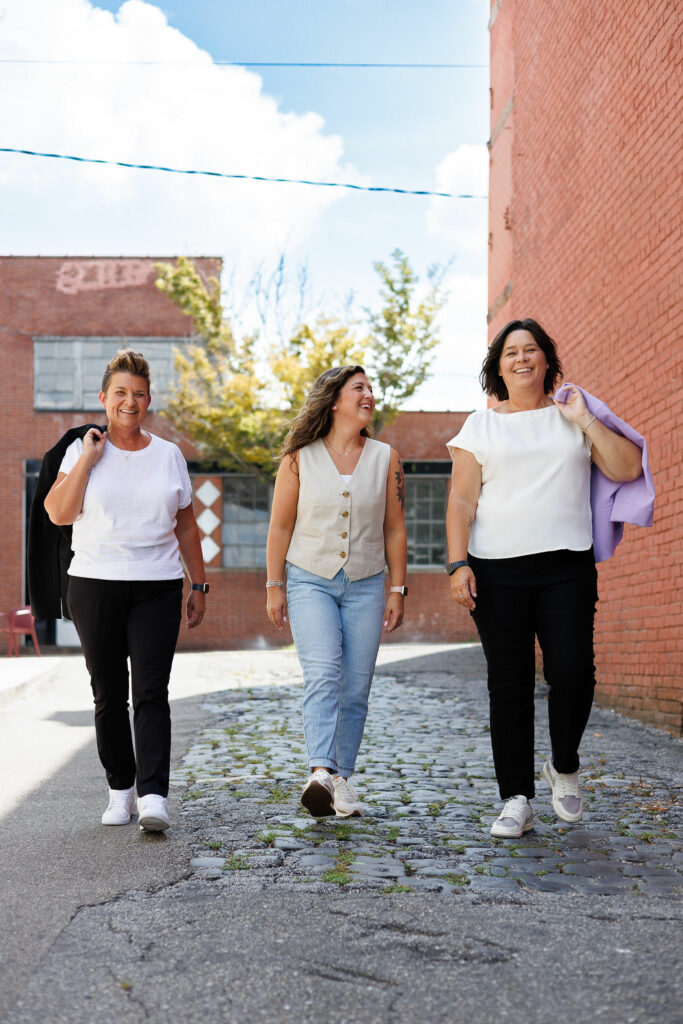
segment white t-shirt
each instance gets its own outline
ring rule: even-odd
[[[482,488],[470,537],[469,552],[482,558],[505,558],[562,549],[587,550],[592,546],[592,522],[590,504],[590,443],[579,427],[565,419],[555,406],[503,415],[490,409],[472,413],[456,436],[446,444],[452,457],[457,447],[470,452],[482,467]]]
[[[125,452],[106,440],[104,453],[90,473],[81,512],[73,523],[72,534],[73,557],[69,570],[69,575],[108,580],[156,580],[179,579],[184,577],[175,530],[177,511],[190,505],[192,494],[190,479],[184,458],[177,445],[149,434],[151,444],[139,451]],[[59,472],[68,474],[78,461],[83,451],[83,440],[77,439],[67,448]]]

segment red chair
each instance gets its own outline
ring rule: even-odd
[[[36,635],[34,618],[29,607],[19,607],[3,613],[8,626],[0,625],[0,632],[8,632],[8,656],[14,655],[19,656],[19,649],[17,635],[31,635],[37,656],[40,656],[40,650]]]

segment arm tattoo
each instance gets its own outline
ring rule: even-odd
[[[404,475],[401,463],[399,461],[399,470],[395,471],[395,475],[397,487],[397,499],[403,512],[405,509],[405,484]]]

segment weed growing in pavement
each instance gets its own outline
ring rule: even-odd
[[[408,877],[412,876],[416,873],[416,869],[408,862],[404,862],[404,872]]]
[[[255,837],[256,840],[263,843],[268,847],[272,847],[276,838],[277,838],[277,833],[269,830],[269,831],[257,833]]]
[[[222,870],[226,871],[245,870],[249,870],[249,865],[245,857],[235,854],[231,854],[226,860]]]
[[[451,872],[443,876],[443,877],[457,887],[467,886],[471,884],[471,880],[466,873],[459,874]]]
[[[336,837],[341,841],[348,841],[352,836],[355,829],[349,824],[336,825],[335,832]]]
[[[382,894],[391,895],[391,894],[408,893],[416,892],[411,886],[395,883],[393,883],[384,887],[380,890]]]
[[[290,798],[290,794],[289,794],[279,786],[274,786],[270,792],[265,802],[268,803],[280,803],[287,802]]]
[[[330,869],[322,874],[321,879],[324,882],[333,883],[342,886],[347,885],[352,879],[351,874],[344,870]]]
[[[431,816],[435,818],[439,815],[441,811],[446,805],[446,800],[438,800],[428,804],[428,810]]]
[[[207,843],[208,848],[215,851],[221,849],[223,843],[219,840],[214,840]]]
[[[348,869],[354,858],[354,854],[348,850],[341,850],[338,855],[335,868],[329,870],[322,874],[322,881],[336,884],[342,886],[347,884],[353,879]]]
[[[390,842],[396,842],[400,833],[400,826],[393,826],[389,828],[387,833],[387,837]]]
[[[241,728],[237,725],[231,725],[223,729],[224,733],[231,736],[237,735]]]
[[[409,805],[412,801],[412,797],[406,790],[402,790],[400,796],[401,803],[405,805]]]

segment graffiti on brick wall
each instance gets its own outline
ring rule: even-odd
[[[59,269],[57,276],[56,289],[66,294],[76,294],[83,291],[142,286],[154,272],[153,264],[149,261],[125,259],[104,259],[100,260],[74,261],[64,262]]]

